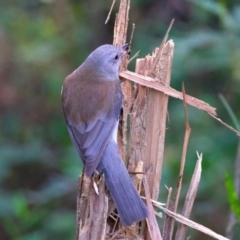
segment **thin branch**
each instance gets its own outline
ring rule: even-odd
[[[186,101],[186,97],[184,85],[183,83],[182,85],[183,101],[185,117],[185,132],[183,148],[181,162],[179,176],[179,178],[177,186],[177,191],[174,204],[174,212],[177,212],[177,209],[181,191],[182,183],[183,176],[186,159],[187,148],[191,131],[188,120],[188,115]],[[171,222],[170,235],[170,239],[172,239],[172,237],[174,226],[174,221]]]
[[[186,158],[187,148],[191,131],[191,130],[188,119],[188,114],[186,102],[186,97],[184,85],[183,83],[182,87],[183,97],[183,101],[185,117],[185,131],[184,142],[182,155],[181,162],[179,177],[179,179],[177,187],[178,188],[176,198],[175,205],[177,210],[177,207],[179,199],[182,183],[183,176],[185,164]]]

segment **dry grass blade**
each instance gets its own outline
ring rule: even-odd
[[[183,101],[184,106],[185,120],[185,132],[183,148],[182,155],[181,164],[180,168],[179,179],[177,187],[177,193],[175,203],[175,210],[177,210],[177,207],[180,195],[182,183],[183,176],[185,164],[186,158],[187,148],[191,131],[191,129],[188,120],[188,115],[186,101],[186,96],[185,91],[184,84],[182,85]]]
[[[167,215],[165,215],[165,217],[163,225],[163,231],[162,229],[163,235],[163,239],[168,238],[169,238],[168,233],[169,232],[171,231],[167,230],[171,227],[171,218]],[[168,196],[167,201],[166,208],[169,209],[171,208],[170,203],[171,205],[171,198],[172,192],[172,188],[167,188],[168,192]]]
[[[132,26],[132,30],[130,39],[129,43],[131,47],[131,45],[132,41],[135,28],[135,24],[133,22]]]
[[[173,212],[167,209],[166,208],[159,205],[158,207],[164,211],[165,213],[171,217],[172,217],[177,221],[192,228],[202,232],[216,239],[223,240],[230,240],[223,236],[216,233],[210,229],[204,226],[186,218],[179,214]]]
[[[192,178],[189,189],[187,194],[182,212],[182,215],[187,218],[189,218],[192,210],[193,205],[196,195],[200,180],[201,176],[201,170],[202,154],[200,154],[199,156],[198,154],[198,159],[196,165]],[[184,240],[185,238],[187,227],[186,225],[182,224],[181,223],[178,227],[175,237],[175,240]]]
[[[144,178],[143,181],[144,188],[145,192],[147,205],[149,210],[149,217],[147,218],[147,222],[149,233],[151,237],[151,239],[155,239],[162,240],[161,234],[159,229],[157,221],[156,222],[155,212],[152,205],[151,200],[149,188],[147,178]]]
[[[174,204],[174,212],[177,212],[178,204],[180,196],[182,184],[182,182],[184,170],[186,160],[187,148],[191,131],[188,120],[188,115],[186,101],[186,96],[185,91],[184,84],[182,85],[183,101],[185,117],[185,132],[183,148],[181,162],[179,176],[178,184],[177,185],[177,191]],[[172,237],[174,226],[174,219],[173,219],[169,222],[171,222],[171,226],[169,228],[169,234],[171,240],[172,238]]]
[[[214,115],[210,113],[208,114],[211,116],[223,125],[227,127],[229,129],[234,132],[239,136],[240,136],[240,132],[236,130],[235,129],[224,122],[219,118],[218,118]]]
[[[183,100],[183,94],[180,92],[160,82],[156,82],[155,79],[145,76],[135,73],[128,71],[121,71],[119,75],[124,78],[128,79],[143,86],[149,87],[162,92],[165,94],[170,96],[176,98]],[[216,116],[216,108],[212,107],[208,104],[198,99],[188,95],[186,95],[186,103],[192,106],[201,110],[205,111],[211,115]]]
[[[169,33],[171,29],[174,22],[174,19],[171,20],[173,21],[171,21],[168,29],[159,47],[159,50],[156,56],[152,65],[152,67],[150,71],[150,73],[151,77],[154,72],[157,66],[157,62],[158,63],[160,58],[162,54],[163,48],[165,45],[167,41]]]
[[[134,56],[129,59],[128,64],[134,59],[137,57],[138,57],[140,51],[138,51],[138,52],[134,54]]]
[[[152,201],[153,204],[157,207],[164,211],[169,217],[173,218],[177,221],[187,226],[202,232],[216,239],[223,240],[230,240],[223,236],[216,233],[210,229],[187,218],[168,209],[164,207],[163,207],[161,203],[157,203],[156,201]],[[194,186],[198,185],[198,184],[200,180],[201,171],[201,167],[202,155],[200,155],[199,157],[198,155],[198,160],[196,166],[193,179],[192,178],[191,185]],[[194,193],[197,187],[193,187],[194,190],[189,193],[189,195],[195,194]],[[191,205],[191,202],[188,203]],[[178,239],[180,238],[175,238]]]
[[[106,25],[108,21],[109,21],[112,10],[116,1],[117,0],[113,0],[111,7],[108,14],[107,18],[105,22]]]

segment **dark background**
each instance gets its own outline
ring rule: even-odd
[[[100,45],[112,42],[114,17],[118,7],[118,0],[108,25],[104,25],[112,0],[90,0],[86,1],[74,0],[21,0],[15,1],[1,0],[0,5],[0,141],[0,240],[10,240],[75,239],[75,205],[78,176],[81,172],[82,165],[70,141],[65,125],[62,113],[60,92],[64,78],[81,64],[89,53]],[[205,101],[217,108],[218,116],[232,126],[236,127],[218,95],[222,94],[238,119],[240,119],[240,5],[238,0],[201,1],[193,0],[186,1],[170,0],[166,1],[154,0],[131,0],[130,23],[136,24],[132,48],[132,56],[140,49],[140,57],[143,57],[159,45],[172,18],[176,19],[169,36],[175,42],[175,47],[171,86],[181,91],[181,84],[184,82],[187,93]],[[188,150],[180,204],[180,209],[197,160],[196,151],[203,153],[202,177],[191,219],[208,227],[220,234],[225,234],[230,209],[225,184],[225,177],[227,170],[233,175],[238,142],[238,137],[202,111],[189,107],[189,121],[192,130]],[[169,99],[169,120],[166,138],[165,159],[159,201],[166,202],[166,186],[176,188],[185,128],[182,102],[175,99]],[[189,230],[187,235],[194,239],[211,239],[197,231]],[[236,225],[235,240],[240,238],[239,225]],[[134,70],[134,62],[129,68]]]

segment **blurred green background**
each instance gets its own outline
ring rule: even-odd
[[[62,113],[60,92],[64,78],[81,64],[89,53],[100,45],[112,42],[114,17],[118,7],[118,1],[108,24],[104,25],[112,0],[92,0],[85,1],[75,0],[21,0],[15,1],[1,0],[0,5],[0,117],[1,128],[0,135],[0,240],[35,240],[56,239],[60,240],[75,239],[75,206],[78,176],[81,172],[82,165],[70,141],[65,125]],[[132,56],[140,49],[140,57],[143,57],[159,45],[171,20],[176,19],[170,34],[175,46],[171,85],[181,92],[181,84],[184,82],[187,93],[205,101],[217,108],[218,116],[229,124],[234,126],[233,122],[218,95],[222,94],[238,119],[240,119],[240,6],[239,0],[199,1],[195,0],[183,1],[170,0],[166,1],[154,0],[131,0],[130,23],[136,24],[132,48]],[[225,177],[227,170],[233,177],[239,137],[204,113],[189,106],[189,120],[192,131],[188,151],[180,204],[181,208],[196,162],[196,151],[203,153],[202,178],[191,218],[224,236],[229,218],[230,206],[225,185]],[[159,200],[166,203],[166,186],[175,188],[177,184],[185,128],[182,102],[175,99],[169,99],[169,121],[166,136],[165,160]],[[198,232],[189,230],[188,235],[195,239],[212,239]],[[234,239],[240,239],[240,225],[234,228]],[[134,62],[129,68],[134,70]]]

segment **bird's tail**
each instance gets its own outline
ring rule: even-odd
[[[121,221],[123,225],[128,226],[133,224],[133,222],[138,222],[144,219],[148,216],[148,212],[147,208],[140,197],[134,186],[132,181],[122,160],[119,154],[117,145],[114,141],[110,141],[106,149],[102,160],[97,168],[100,173],[104,173],[105,177],[105,181],[111,196],[116,206]]]

